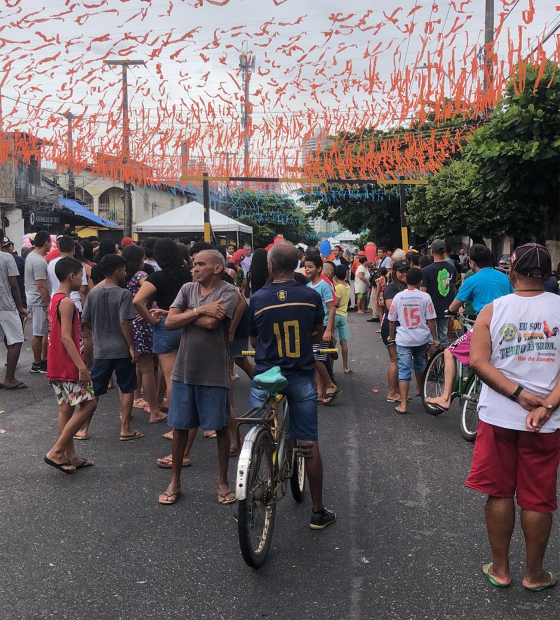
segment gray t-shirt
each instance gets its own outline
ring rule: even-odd
[[[177,308],[182,312],[189,308],[193,309],[220,300],[226,311],[226,316],[220,325],[214,330],[208,330],[196,326],[194,321],[185,326],[182,333],[180,346],[172,375],[172,379],[191,385],[199,385],[223,387],[229,387],[229,326],[237,305],[238,293],[235,286],[222,281],[219,286],[207,295],[201,295],[201,288],[199,283],[195,282],[184,284],[170,308]]]
[[[19,276],[19,271],[17,265],[13,256],[8,253],[0,251],[0,311],[16,311],[16,305],[12,295],[11,289],[9,281],[9,277],[15,277]]]
[[[26,257],[25,264],[24,278],[27,302],[28,306],[44,306],[43,300],[40,294],[36,280],[44,280],[48,289],[48,284],[47,261],[43,256],[35,251],[31,251]]]
[[[129,290],[114,286],[102,286],[92,289],[88,294],[83,312],[82,318],[91,322],[93,337],[95,359],[121,359],[130,357],[129,347],[124,337],[120,324],[120,320],[131,320],[135,318],[136,314],[132,301],[132,295]]]

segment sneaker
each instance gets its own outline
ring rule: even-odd
[[[43,360],[40,364],[33,363],[31,369],[30,373],[37,373],[46,374],[47,372],[47,362]]]
[[[312,515],[310,523],[310,528],[316,530],[323,530],[329,525],[336,521],[336,514],[324,508],[319,512],[312,512]]]

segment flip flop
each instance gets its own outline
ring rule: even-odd
[[[218,437],[217,436],[217,433],[215,432],[212,434],[207,434],[209,435],[204,434],[203,437],[207,439],[214,438]]]
[[[140,431],[135,431],[133,435],[127,436],[129,435],[120,435],[119,439],[121,440],[119,441],[129,441],[141,438],[143,435]]]
[[[539,592],[557,585],[558,581],[555,576],[552,572],[548,571],[549,576],[550,580],[548,584],[534,587],[528,587],[524,585],[523,587],[527,590],[533,592]]]
[[[162,422],[166,421],[168,416],[166,414],[165,417],[162,418],[154,421],[149,421],[150,424],[153,424]]]
[[[82,441],[89,440],[89,436],[88,435],[82,436],[75,435],[72,439]]]
[[[400,402],[400,399],[395,399],[387,398],[386,401],[389,402],[393,403],[398,402]]]
[[[441,412],[448,412],[449,410],[449,408],[445,408],[435,403],[429,402],[428,399],[425,399],[426,404],[431,407]],[[421,398],[421,395],[417,395],[420,396]]]
[[[164,458],[157,459],[156,462],[157,466],[164,469],[171,469],[172,467],[172,460],[167,457],[162,457]],[[192,463],[189,458],[187,461],[183,460],[182,467],[192,467]]]
[[[230,491],[229,491],[225,494],[220,494],[219,492],[217,496],[219,504],[224,505],[233,504],[236,500],[236,498],[234,493]],[[233,496],[231,498],[227,499],[229,496]]]
[[[394,410],[398,413],[403,415],[408,413],[408,411],[404,411],[400,410],[400,408],[399,407],[395,407]]]
[[[51,460],[46,456],[45,455],[43,459],[46,464],[47,464],[67,474],[72,474],[74,470],[74,469],[68,470],[70,469],[64,469],[65,466],[69,466],[73,467],[71,463],[68,461],[64,463],[58,464]]]
[[[81,461],[80,465],[75,466],[75,468],[76,470],[84,468],[91,467],[94,465],[94,462],[87,459],[81,459]]]
[[[327,405],[329,405],[337,398],[342,394],[342,390],[338,389],[335,392],[331,393],[325,393],[325,400],[323,400],[323,405],[329,406]]]
[[[165,491],[158,497],[158,502],[163,505],[173,505],[177,501],[179,497],[182,493],[182,491],[170,492]],[[162,500],[162,497],[167,498]]]
[[[491,575],[490,570],[494,562],[491,563],[484,565],[482,569],[484,575],[492,585],[498,588],[506,588],[510,586],[511,582],[506,584],[499,582]],[[549,587],[548,585],[544,587]]]
[[[17,385],[13,386],[7,386],[4,384],[0,384],[0,389],[4,389],[7,391],[18,390],[25,389],[29,388],[29,386],[23,382],[19,382]]]
[[[317,400],[316,402],[322,404],[325,397],[325,396],[323,393],[322,395],[318,395]]]
[[[344,374],[352,374],[354,373],[353,369],[349,369],[344,371]]]

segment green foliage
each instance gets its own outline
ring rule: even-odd
[[[493,219],[498,226],[488,229],[488,236],[507,233],[523,240],[531,236],[542,237],[545,233],[545,228],[556,218],[560,202],[559,173],[560,143],[560,79],[554,62],[548,62],[539,81],[538,76],[539,67],[530,65],[525,68],[525,85],[521,91],[514,86],[519,84],[519,72],[509,84],[503,100],[490,116],[490,122],[472,135],[466,153],[468,160],[475,165],[473,177],[473,197],[494,213]]]
[[[317,238],[308,221],[306,215],[299,205],[288,195],[277,193],[236,190],[231,192],[227,201],[221,200],[228,204],[230,216],[239,221],[253,227],[254,247],[264,247],[273,242],[275,235],[282,234],[288,240],[294,243],[302,242],[306,244],[315,243]]]
[[[353,233],[363,233],[369,242],[374,240],[377,244],[393,248],[401,246],[400,215],[400,210],[398,194],[388,192],[379,194],[372,192],[371,188],[362,188],[349,191],[344,188],[333,186],[325,194],[303,194],[301,198],[302,202],[315,205],[315,210],[310,214],[314,217],[322,217],[328,221],[336,221]]]
[[[507,219],[500,219],[500,214],[494,210],[486,208],[486,204],[479,199],[472,196],[473,179],[476,167],[464,160],[456,160],[443,167],[429,179],[429,184],[415,187],[412,198],[407,204],[408,224],[415,233],[425,238],[447,238],[468,235],[479,240],[486,235],[489,229],[503,228],[507,227]]]

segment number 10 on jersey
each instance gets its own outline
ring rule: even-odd
[[[301,351],[300,340],[300,329],[299,322],[296,320],[279,323],[274,323],[273,326],[274,333],[277,341],[278,357],[299,358]]]

